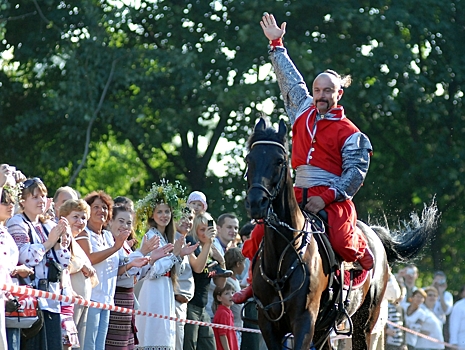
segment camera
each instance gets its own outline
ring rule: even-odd
[[[208,224],[206,224],[210,227],[214,227],[214,221],[212,220],[208,220]]]
[[[46,279],[39,279],[38,284],[38,289],[44,291],[48,291],[48,280]]]
[[[21,308],[21,304],[19,303],[17,298],[15,296],[15,298],[7,300],[5,303],[5,311],[9,313],[16,312],[18,312]]]

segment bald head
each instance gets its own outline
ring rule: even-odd
[[[343,90],[341,87],[341,80],[335,76],[331,74],[327,73],[320,73],[315,79],[313,83],[313,96],[314,100],[313,102],[316,107],[321,114],[325,114],[331,109],[336,107],[339,101],[343,94]]]
[[[63,203],[70,199],[72,199],[77,200],[79,197],[76,191],[72,188],[68,186],[66,186],[58,188],[54,196],[53,200],[56,214],[58,214],[59,209]]]
[[[332,70],[327,69],[316,77],[313,83],[313,96],[314,100],[313,103],[321,114],[326,114],[331,109],[336,107],[343,94],[343,88],[350,86],[352,79],[350,75],[342,76]]]
[[[314,86],[317,81],[320,84],[329,84],[335,88],[335,90],[339,90],[341,87],[341,79],[335,75],[327,72],[322,72],[316,77],[314,81]]]

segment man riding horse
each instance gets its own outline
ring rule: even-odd
[[[329,225],[329,240],[335,252],[346,262],[357,262],[365,271],[373,268],[373,257],[367,246],[366,238],[356,226],[357,214],[352,198],[358,191],[362,185],[368,170],[372,148],[370,141],[345,115],[343,107],[337,104],[344,92],[343,88],[349,86],[351,82],[350,76],[343,77],[330,69],[318,75],[313,82],[313,96],[310,95],[303,78],[289,57],[282,41],[286,26],[285,21],[279,28],[273,15],[265,13],[260,23],[265,35],[270,41],[270,56],[289,118],[292,125],[293,144],[291,162],[296,174],[295,187],[296,198],[306,211],[317,213],[324,209],[327,213]],[[252,233],[251,239],[243,243],[243,255],[252,260],[264,235],[264,225],[258,224]],[[249,286],[240,292],[235,293],[233,299],[235,303],[243,303],[253,295],[250,268],[249,273]]]

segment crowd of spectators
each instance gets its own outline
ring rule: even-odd
[[[233,294],[247,286],[247,272],[251,263],[241,252],[242,243],[249,238],[254,225],[248,222],[241,226],[234,213],[224,213],[215,220],[209,213],[207,199],[201,191],[194,191],[185,200],[180,185],[166,182],[154,183],[145,197],[135,202],[126,197],[112,197],[103,191],[94,191],[83,196],[69,186],[60,187],[51,199],[44,183],[37,177],[29,179],[9,165],[3,164],[0,169],[0,256],[5,257],[0,265],[0,283],[29,284],[36,288],[54,293],[171,317],[243,327],[241,313],[243,305],[233,303]],[[35,335],[26,337],[20,328],[6,327],[4,308],[0,308],[1,349],[87,349],[185,349],[258,349],[258,339],[244,333],[151,317],[87,307],[43,298],[38,298],[44,324]],[[447,276],[441,271],[435,272],[431,286],[418,287],[418,267],[409,265],[391,275],[379,319],[372,334],[372,348],[389,350],[444,349],[443,340],[465,348],[465,285],[460,292],[456,304],[447,288]],[[435,342],[405,331],[395,326],[402,326],[439,340]],[[10,301],[14,296],[4,293],[3,298]],[[52,272],[60,265],[59,277]],[[139,240],[135,231],[143,232]]]
[[[250,235],[250,224],[239,236],[239,219],[232,213],[224,213],[215,220],[208,212],[207,198],[201,191],[194,191],[185,199],[181,185],[163,180],[153,184],[145,197],[135,202],[126,197],[113,197],[101,190],[82,195],[69,186],[60,187],[51,199],[46,186],[38,176],[28,179],[13,167],[3,163],[0,167],[0,253],[9,257],[0,263],[0,278],[3,283],[24,284],[49,292],[132,309],[138,309],[158,315],[209,322],[213,319],[220,323],[242,327],[241,313],[242,305],[235,305],[231,298],[234,292],[242,289],[248,263],[240,251],[242,239]],[[41,349],[45,350],[66,349],[99,349],[241,349],[242,332],[215,330],[210,327],[94,308],[42,298],[38,300],[44,323],[35,335],[26,337],[21,328],[6,327],[4,309],[0,315],[2,336],[1,349]],[[53,278],[52,270],[58,265],[61,273]],[[3,297],[12,301],[15,297],[7,293]]]

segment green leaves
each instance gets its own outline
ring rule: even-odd
[[[273,74],[268,72],[267,43],[259,24],[263,11],[274,13],[279,23],[287,21],[285,45],[310,87],[315,75],[328,68],[353,76],[353,85],[345,91],[342,101],[348,115],[371,139],[375,151],[365,184],[355,199],[362,219],[386,215],[393,224],[436,194],[443,221],[425,268],[450,268],[449,255],[465,251],[458,227],[463,226],[464,158],[464,129],[463,102],[465,58],[460,43],[465,42],[464,4],[460,2],[438,3],[434,1],[346,1],[334,6],[296,1],[192,1],[162,2],[141,1],[137,8],[122,2],[82,1],[3,1],[0,16],[0,52],[11,52],[13,58],[0,64],[0,109],[3,147],[0,154],[3,162],[14,164],[28,175],[43,176],[51,192],[68,182],[81,162],[86,144],[86,133],[91,120],[89,151],[86,163],[73,184],[83,193],[101,187],[113,195],[130,194],[136,200],[144,194],[149,184],[163,178],[178,180],[190,189],[206,192],[212,213],[216,216],[225,211],[236,211],[245,220],[242,202],[246,185],[242,177],[244,144],[257,119],[265,110],[274,122],[285,115]],[[215,175],[216,159],[228,163],[227,174]],[[270,113],[263,101],[268,99],[276,106]],[[236,142],[236,149],[223,148],[227,141]]]

